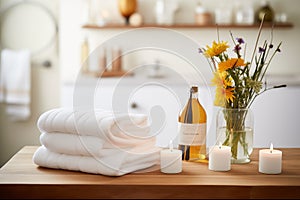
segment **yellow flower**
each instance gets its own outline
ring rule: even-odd
[[[225,91],[226,99],[228,103],[230,99],[231,103],[235,97],[234,94],[234,88],[227,88]]]
[[[212,57],[217,56],[224,52],[228,48],[230,47],[227,44],[227,42],[222,41],[219,43],[218,43],[214,41],[211,48],[207,44],[207,47],[206,45],[207,49],[204,53],[205,56],[209,58]]]
[[[225,71],[229,69],[232,69],[234,67],[238,67],[247,65],[244,63],[244,59],[240,58],[232,58],[225,61],[221,62],[220,62],[218,66],[220,67],[217,69],[221,72]]]
[[[235,99],[234,92],[234,88],[229,88],[217,87],[216,89],[214,105],[219,106],[220,106],[224,107],[226,103],[226,101],[229,102],[229,101],[233,101],[234,97]]]
[[[227,72],[226,71],[222,72],[217,72],[219,71],[215,72],[214,71],[214,76],[212,80],[212,85],[218,87],[222,87],[227,88],[228,86],[232,86],[231,81],[231,79],[227,76]]]

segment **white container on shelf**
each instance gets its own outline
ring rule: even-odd
[[[227,6],[221,6],[215,9],[215,23],[218,24],[223,25],[227,25],[232,24],[232,8],[231,8]]]
[[[254,12],[253,5],[248,1],[239,1],[237,5],[236,4],[235,13],[235,22],[236,24],[245,25],[252,25],[254,22]]]
[[[174,17],[175,13],[178,9],[178,4],[177,0],[157,0],[155,6],[155,11],[156,23],[159,25],[170,25],[174,24]]]
[[[210,24],[211,23],[211,19],[212,17],[210,12],[208,12],[208,11],[199,1],[195,9],[195,24],[202,25]]]

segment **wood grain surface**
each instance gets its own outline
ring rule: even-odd
[[[276,175],[269,175],[258,173],[258,149],[255,149],[251,157],[251,163],[238,165],[234,163],[230,172],[216,172],[208,170],[207,164],[203,163],[199,163],[183,162],[183,172],[179,174],[171,175],[161,173],[158,166],[139,172],[133,173],[119,177],[111,177],[71,171],[50,169],[39,167],[32,162],[32,158],[33,154],[37,148],[36,146],[26,146],[10,159],[0,170],[0,199],[17,198],[46,198],[50,199],[59,198],[85,199],[92,198],[186,198],[277,198],[282,199],[291,198],[300,198],[300,149],[295,148],[283,149],[283,159],[282,174]]]

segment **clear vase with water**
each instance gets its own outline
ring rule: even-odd
[[[222,108],[217,112],[216,125],[216,131],[217,135],[216,140],[216,144],[220,143],[226,146],[230,146],[232,155],[231,160],[232,163],[250,163],[250,156],[253,150],[253,130],[254,126],[253,114],[251,109],[240,109]]]

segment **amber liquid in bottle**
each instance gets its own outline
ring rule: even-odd
[[[84,40],[81,46],[81,59],[82,69],[83,73],[87,73],[89,70],[89,63],[88,59],[89,55],[89,46],[87,38],[84,38]]]
[[[182,155],[182,160],[200,162],[207,162],[206,155],[206,120],[207,122],[206,112],[200,103],[198,99],[198,86],[193,86],[190,90],[190,95],[189,99],[187,103],[181,112],[178,119],[179,143],[178,149],[182,150],[183,154]]]

